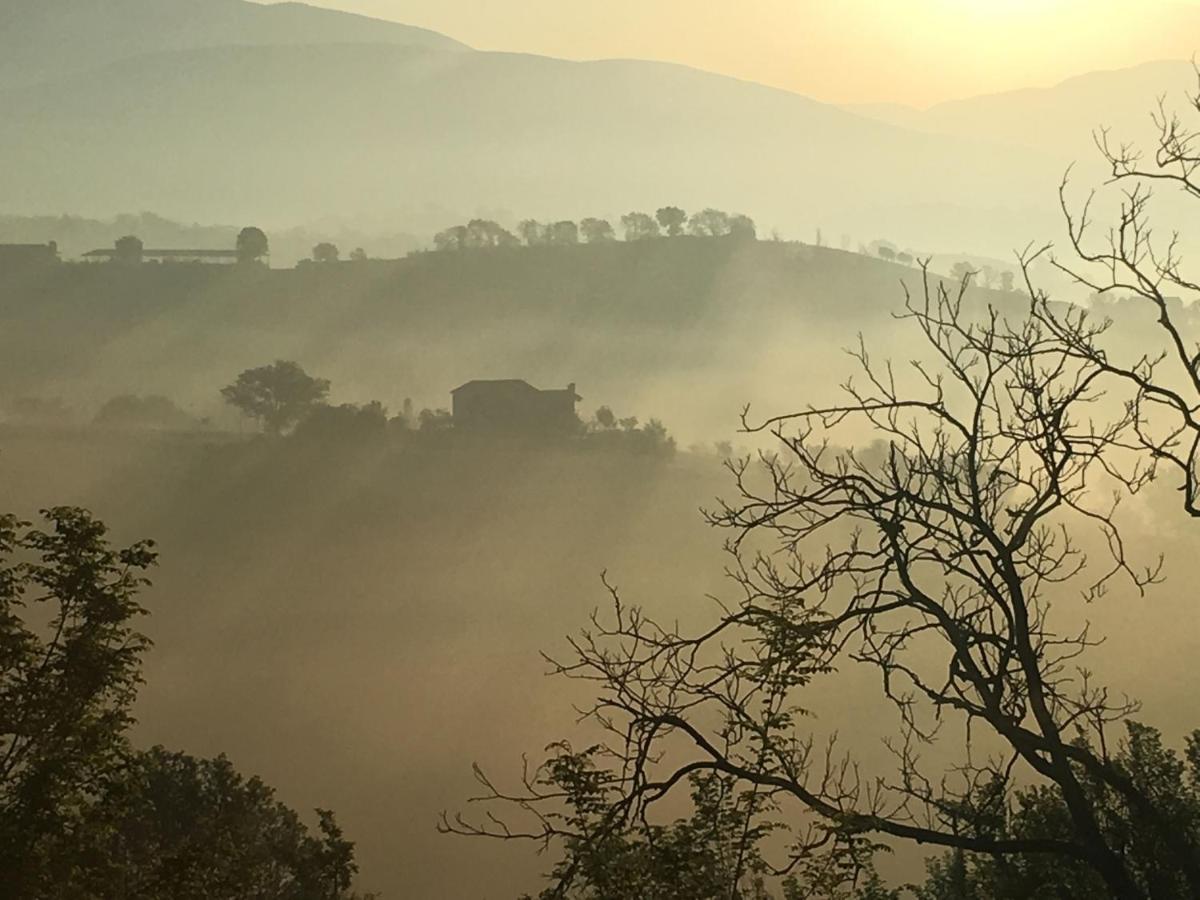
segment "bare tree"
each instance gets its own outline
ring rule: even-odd
[[[1135,490],[1149,477],[1145,467],[1121,465],[1137,424],[1129,408],[1104,422],[1090,419],[1106,370],[1063,344],[1055,331],[1033,317],[1010,325],[993,310],[970,310],[966,279],[953,288],[923,267],[923,299],[908,298],[902,318],[923,334],[934,362],[913,362],[909,389],[889,364],[876,364],[862,345],[855,352],[863,380],[844,384],[845,401],[745,425],[749,432],[772,434],[781,452],[730,462],[740,497],[709,514],[712,523],[729,530],[730,568],[742,596],[696,634],[661,622],[612,593],[613,611],[572,640],[573,656],[554,663],[554,672],[593,683],[598,697],[586,714],[609,735],[607,750],[618,763],[623,789],[608,810],[611,827],[645,818],[648,809],[695,773],[720,772],[781,808],[795,827],[787,858],[774,865],[777,873],[802,872],[813,883],[862,874],[881,841],[903,841],[993,855],[1045,854],[1092,868],[1115,898],[1147,898],[1101,819],[1086,785],[1097,781],[1158,832],[1193,892],[1200,891],[1200,853],[1108,755],[1110,726],[1136,711],[1078,668],[1097,638],[1051,613],[1068,598],[1099,599],[1117,582],[1138,593],[1157,579],[1158,566],[1138,570],[1127,558],[1111,505],[1096,505],[1096,482],[1107,479]],[[831,745],[823,749],[801,728],[804,694],[851,662],[873,667],[896,714],[893,772],[868,775]],[[995,825],[1013,787],[1032,780],[1052,785],[1070,817],[1067,835],[1012,837]],[[972,734],[956,763],[927,772],[920,755],[953,722]],[[841,432],[866,426],[883,442],[866,450],[836,450]],[[1088,528],[1108,550],[1107,566],[1089,570],[1080,541]],[[507,829],[459,820],[447,828],[503,836]],[[555,798],[532,791],[519,798],[532,811]],[[535,828],[525,835],[552,840],[552,831]]]
[[[1074,211],[1068,197],[1069,175],[1061,182],[1060,197],[1076,262],[1053,261],[1058,268],[1100,296],[1116,295],[1137,300],[1152,314],[1160,339],[1156,348],[1123,357],[1101,343],[1098,324],[1084,317],[1064,317],[1042,294],[1033,312],[1070,350],[1130,389],[1127,399],[1134,414],[1138,445],[1157,461],[1182,475],[1183,508],[1193,517],[1200,517],[1200,339],[1185,303],[1200,299],[1200,275],[1186,274],[1179,233],[1157,234],[1149,218],[1155,184],[1180,191],[1186,200],[1200,201],[1200,125],[1191,128],[1161,100],[1152,117],[1159,133],[1151,159],[1133,145],[1114,142],[1109,129],[1095,133],[1096,145],[1111,169],[1110,187],[1120,191],[1120,206],[1114,222],[1103,233],[1096,233],[1092,213],[1096,190]],[[1187,96],[1190,111],[1200,115],[1200,72],[1197,68],[1197,88]]]
[[[861,376],[844,384],[842,401],[743,424],[748,432],[772,437],[776,451],[729,462],[738,497],[708,514],[728,534],[729,569],[740,594],[694,630],[659,620],[610,588],[611,613],[596,614],[551,671],[591,685],[596,700],[582,712],[602,733],[617,778],[586,839],[598,840],[648,818],[656,804],[698,775],[715,773],[752,792],[791,832],[786,853],[769,867],[820,889],[858,879],[881,844],[912,843],[1000,860],[1038,856],[1091,871],[1117,900],[1200,897],[1200,830],[1124,765],[1110,731],[1137,711],[1136,702],[1117,698],[1085,668],[1089,651],[1097,642],[1080,607],[1120,589],[1138,595],[1158,580],[1160,561],[1135,565],[1119,532],[1118,498],[1145,487],[1164,463],[1182,473],[1186,512],[1200,516],[1200,352],[1174,294],[1200,295],[1200,283],[1183,275],[1177,235],[1156,245],[1148,220],[1149,183],[1164,182],[1198,198],[1199,135],[1160,108],[1154,163],[1099,132],[1096,140],[1125,196],[1118,220],[1098,248],[1089,243],[1091,202],[1075,215],[1062,195],[1078,266],[1058,265],[1097,293],[1118,292],[1150,306],[1165,348],[1123,362],[1110,350],[1112,324],[1034,289],[1029,269],[1046,248],[1018,256],[1029,298],[1027,313],[1007,319],[971,290],[972,270],[963,263],[950,283],[921,266],[921,293],[909,295],[899,318],[923,335],[926,355],[904,371],[874,360],[861,342],[854,352]],[[834,686],[839,672],[853,663],[873,668],[896,717],[888,771],[869,772],[806,729],[805,693]],[[548,813],[564,796],[532,779],[510,794],[483,777],[483,800],[530,815],[521,826],[502,815],[445,821],[449,831],[548,842],[567,837]],[[1018,835],[1005,827],[1020,785],[1041,785],[1062,811],[1062,822]],[[1152,877],[1129,854],[1129,822],[1156,847]],[[957,759],[937,765],[925,759],[934,744]],[[1099,568],[1084,553],[1090,543],[1104,550]],[[954,725],[963,725],[966,741],[941,738]],[[878,439],[865,449],[851,449],[864,432]]]

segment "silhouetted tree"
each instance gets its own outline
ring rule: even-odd
[[[657,209],[656,220],[668,237],[676,237],[682,235],[687,221],[687,213],[678,207],[669,206]]]
[[[896,257],[896,252],[886,245],[880,245],[877,251],[880,258],[886,261],[895,261]]]
[[[630,212],[622,217],[622,224],[624,231],[624,237],[626,241],[635,241],[656,238],[660,236],[659,226],[655,220],[646,213],[638,212]]]
[[[313,247],[312,253],[312,257],[315,262],[322,263],[333,263],[339,260],[340,254],[337,246],[330,242],[322,242]]]
[[[469,246],[467,225],[456,225],[437,233],[434,238],[435,249],[439,251],[455,251],[462,250]]]
[[[580,222],[579,229],[581,236],[586,243],[602,243],[615,241],[615,232],[610,223],[606,220],[595,218],[585,218]]]
[[[914,259],[913,255],[907,252],[901,252],[895,255],[896,261],[906,266],[910,266],[914,263]]]
[[[579,243],[579,229],[575,222],[564,220],[548,225],[546,231],[546,242],[553,245],[571,245]]]
[[[50,527],[42,531],[9,515],[0,515],[0,896],[16,898],[134,897],[155,900],[201,897],[259,897],[265,900],[342,900],[356,869],[352,847],[330,812],[318,809],[320,837],[314,837],[259,779],[243,779],[224,757],[209,761],[159,749],[135,752],[127,742],[143,655],[151,643],[136,627],[144,612],[137,599],[157,556],[148,540],[117,550],[109,545],[106,527],[83,509],[60,507],[42,512]]]
[[[518,228],[518,233],[522,242],[528,246],[537,246],[545,243],[545,229],[543,225],[537,221],[532,219],[527,219],[519,223]]]
[[[115,243],[113,260],[122,264],[137,265],[142,263],[144,246],[142,240],[133,235],[127,235],[118,239]]]
[[[270,365],[247,370],[240,374],[234,384],[222,388],[221,393],[225,400],[246,415],[259,420],[268,433],[277,435],[301,420],[327,396],[330,385],[328,380],[311,377],[296,362],[279,360]]]
[[[756,226],[754,220],[748,216],[740,214],[729,216],[728,223],[729,235],[734,238],[746,240],[756,240]]]
[[[604,430],[612,430],[616,428],[617,424],[616,417],[611,408],[607,406],[602,406],[597,409],[594,418],[597,426]]]
[[[720,210],[709,208],[691,215],[688,225],[689,232],[693,235],[698,236],[717,237],[729,234],[730,226],[728,214]]]
[[[296,426],[294,434],[297,439],[312,439],[356,441],[382,437],[386,434],[388,423],[387,409],[377,400],[362,405],[346,404],[335,406],[320,404],[313,407]]]
[[[144,612],[136,597],[147,582],[144,574],[157,560],[152,543],[145,540],[120,550],[109,546],[106,527],[84,510],[59,506],[42,512],[49,529],[42,531],[10,515],[0,515],[0,872],[6,897],[57,896],[51,874],[60,866],[54,855],[55,841],[70,833],[80,808],[118,765],[126,749],[125,732],[132,721],[131,710],[139,680],[141,658],[150,643],[134,624]]]
[[[515,246],[519,243],[516,237],[493,220],[475,219],[468,223],[463,246],[474,248],[487,248]]]
[[[621,788],[621,777],[597,764],[600,747],[577,752],[564,743],[551,746],[554,755],[526,778],[525,788],[531,795],[561,798],[563,808],[545,813],[530,838],[544,845],[556,840],[562,843],[565,852],[551,874],[553,885],[537,896],[543,900],[770,900],[764,880],[767,868],[759,852],[759,843],[773,828],[768,817],[773,805],[753,791],[739,791],[733,778],[714,772],[697,773],[686,780],[691,792],[692,814],[664,825],[635,820],[616,822],[606,814]],[[466,822],[443,819],[441,829],[449,832],[474,831]],[[494,787],[477,771],[488,798],[494,794]]]
[[[58,880],[56,896],[107,897],[125,896],[156,900],[209,896],[262,898],[266,900],[334,900],[345,897],[357,868],[352,847],[329,810],[318,810],[318,835],[312,835],[294,811],[275,799],[274,791],[259,778],[244,778],[223,755],[209,761],[157,747],[133,755],[118,769],[97,784],[97,796],[83,811],[69,839],[54,848],[55,855],[66,875]]]
[[[951,269],[951,277],[956,281],[962,283],[969,282],[977,273],[969,263],[964,261],[959,261],[954,264]]]
[[[955,288],[923,270],[924,297],[908,299],[903,316],[930,346],[907,382],[861,347],[856,354],[864,378],[843,386],[844,399],[744,425],[775,437],[776,453],[732,464],[740,499],[711,511],[709,521],[730,531],[731,568],[741,594],[694,634],[614,597],[612,612],[577,636],[556,671],[598,688],[591,721],[611,738],[604,746],[618,777],[600,820],[636,823],[692,774],[721,774],[782,808],[774,820],[795,822],[782,866],[797,872],[796,896],[810,896],[810,876],[833,873],[848,887],[864,872],[881,841],[912,842],[1010,865],[1034,855],[1088,872],[1109,897],[1128,900],[1200,897],[1200,828],[1175,812],[1173,795],[1140,783],[1110,752],[1107,730],[1137,708],[1078,671],[1095,641],[1089,631],[1062,625],[1056,612],[1071,597],[1098,601],[1118,580],[1137,593],[1159,577],[1129,560],[1110,508],[1094,491],[1103,478],[1134,492],[1150,477],[1127,454],[1142,424],[1134,406],[1118,405],[1100,419],[1095,386],[1109,373],[1037,314],[1020,321],[967,305],[968,281]],[[804,696],[851,660],[878,670],[882,695],[896,711],[893,776],[863,776],[832,747],[822,753],[802,731]],[[1051,792],[1063,816],[1054,826],[1009,834],[996,813],[1014,800],[1015,785],[1036,780]],[[930,766],[925,750],[951,722],[998,749],[987,758],[964,749],[956,761]],[[1092,573],[1078,543],[1090,528],[1110,556]],[[1156,868],[1148,873],[1130,854],[1128,828],[1135,828]],[[527,789],[514,797],[539,818],[549,797]],[[873,447],[837,451],[865,432],[883,439]],[[515,795],[496,790],[490,799],[508,803]],[[536,819],[530,833],[549,838]],[[1085,312],[1064,312],[1075,323]]]
[[[350,260],[354,262],[365,262],[368,258],[367,254],[362,247],[357,247],[350,253]]]
[[[1000,285],[1002,290],[1006,292],[1010,292],[1014,290],[1014,285],[1015,277],[1013,272],[1007,270],[1000,273]]]
[[[266,234],[259,228],[251,226],[242,229],[239,233],[236,240],[236,250],[239,262],[246,263],[260,261],[269,254],[269,243]]]

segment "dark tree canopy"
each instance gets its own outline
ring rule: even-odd
[[[1182,757],[1134,717],[1140,707],[1087,669],[1099,637],[1086,625],[1084,604],[1135,600],[1160,578],[1160,559],[1136,560],[1121,537],[1119,503],[1166,472],[1180,479],[1185,514],[1200,518],[1200,345],[1179,300],[1200,298],[1200,282],[1184,273],[1179,237],[1150,228],[1148,184],[1165,185],[1200,200],[1200,133],[1159,109],[1159,144],[1150,155],[1097,135],[1121,198],[1115,223],[1093,238],[1089,203],[1077,214],[1063,201],[1077,264],[1055,263],[1099,296],[1116,291],[1153,312],[1159,346],[1144,340],[1129,360],[1109,350],[1111,323],[1072,303],[1055,303],[1033,284],[1029,267],[1045,250],[1018,255],[1027,290],[1023,314],[991,307],[968,262],[956,263],[949,281],[923,266],[899,316],[919,340],[906,370],[875,359],[859,340],[857,378],[843,382],[838,399],[803,397],[795,411],[743,423],[748,432],[770,437],[774,451],[729,463],[737,494],[707,515],[728,534],[729,571],[739,589],[693,631],[629,603],[612,587],[612,609],[578,634],[554,669],[595,692],[583,715],[608,738],[597,754],[613,764],[587,829],[554,816],[571,792],[531,777],[510,793],[485,783],[485,798],[512,814],[445,824],[465,833],[563,843],[568,852],[556,886],[569,892],[594,851],[643,833],[662,801],[698,777],[729,778],[736,792],[752,791],[789,834],[764,866],[790,879],[796,897],[895,896],[869,877],[872,858],[887,845],[911,844],[944,852],[917,893],[924,900],[1010,900],[1108,897],[1114,900],[1193,900],[1200,895],[1200,732],[1190,736]],[[809,728],[806,694],[836,691],[839,672],[851,664],[869,667],[894,715],[890,765],[869,772],[833,742],[822,748]],[[692,216],[693,233],[718,236],[724,214]]]
[[[313,836],[295,812],[277,800],[272,789],[257,777],[244,778],[224,755],[208,761],[158,747],[133,754],[111,777],[103,780],[97,797],[84,811],[69,840],[54,848],[57,859],[71,859],[75,865],[61,867],[69,873],[58,897],[111,897],[117,885],[124,896],[155,900],[208,897],[253,897],[265,900],[328,900],[345,896],[356,870],[352,843],[347,841],[331,812],[318,809],[318,835]]]
[[[668,237],[675,237],[683,235],[687,221],[687,213],[679,207],[668,206],[656,210],[656,221]]]
[[[579,232],[586,243],[603,243],[615,241],[615,231],[607,220],[596,218],[584,218],[579,224]]]
[[[339,261],[340,253],[338,247],[334,244],[330,242],[321,242],[314,246],[312,253],[312,257],[315,262],[322,263],[333,263]]]
[[[225,400],[244,414],[260,421],[267,432],[278,435],[301,420],[318,404],[324,401],[330,386],[329,380],[311,377],[296,362],[280,360],[273,364],[243,371],[234,383],[222,389],[221,393]]]
[[[260,261],[269,254],[269,243],[266,235],[260,228],[249,226],[240,231],[236,240],[236,250],[239,261],[244,263]]]
[[[645,213],[635,211],[624,215],[621,220],[626,241],[635,241],[656,238],[660,236],[659,226],[655,219]]]
[[[125,264],[140,264],[143,259],[144,245],[140,238],[133,235],[127,235],[115,240],[113,260]]]
[[[150,642],[135,626],[144,611],[136,599],[157,556],[150,541],[115,550],[108,544],[106,527],[84,510],[62,507],[42,511],[48,525],[43,531],[10,515],[0,515],[0,871],[17,896],[40,896],[53,870],[55,842],[68,830],[89,793],[118,766],[126,749],[125,733],[132,721],[131,709],[140,680],[140,662]]]

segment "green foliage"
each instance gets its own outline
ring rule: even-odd
[[[303,439],[342,440],[355,440],[367,438],[381,438],[386,435],[388,420],[386,408],[377,400],[362,405],[348,404],[333,406],[323,404],[315,406],[295,428],[295,437]]]
[[[140,264],[142,260],[144,247],[142,241],[134,235],[126,235],[116,240],[114,246],[114,253],[113,260],[125,264]]]
[[[607,220],[596,218],[584,218],[579,224],[579,231],[585,243],[603,243],[615,241],[615,233],[611,225]]]
[[[144,612],[135,598],[156,558],[150,541],[115,550],[108,545],[105,526],[84,510],[62,507],[42,511],[50,527],[41,531],[11,516],[0,516],[0,870],[31,897],[53,873],[53,846],[66,839],[89,799],[89,792],[119,766],[126,749],[125,732],[132,721],[131,709],[140,679],[140,660],[150,642],[133,624]]]
[[[144,611],[136,599],[156,558],[152,542],[144,541],[119,550],[109,546],[106,527],[83,509],[61,507],[42,511],[50,527],[42,531],[10,515],[0,516],[0,896],[32,900],[88,900],[123,897],[158,900],[253,897],[265,900],[338,900],[345,897],[356,869],[352,847],[330,812],[318,809],[318,837],[257,778],[244,779],[224,756],[205,761],[157,747],[145,752],[133,752],[127,740],[143,655],[151,643],[135,626]]]
[[[312,253],[312,257],[315,262],[322,263],[333,263],[338,261],[340,254],[338,247],[334,244],[330,242],[321,242],[314,246]]]
[[[687,213],[678,207],[669,206],[657,209],[656,220],[668,237],[677,237],[683,234],[687,219]]]
[[[106,778],[96,800],[86,808],[68,839],[54,848],[56,867],[65,877],[57,886],[57,896],[75,898],[114,896],[118,885],[121,895],[146,900],[172,900],[176,898],[253,897],[265,900],[322,900],[344,896],[356,871],[352,843],[346,841],[331,812],[318,809],[320,836],[313,836],[293,811],[275,799],[274,791],[257,777],[243,778],[224,755],[207,761],[156,747],[133,755],[124,766]]]
[[[464,225],[453,226],[436,234],[434,238],[435,249],[439,251],[459,251],[471,249],[506,247],[516,246],[519,242],[517,237],[492,220],[475,219]]]
[[[655,238],[660,236],[660,230],[657,221],[646,213],[634,211],[623,216],[621,220],[626,241],[635,241]]]
[[[301,420],[327,396],[330,385],[328,380],[311,377],[295,362],[279,360],[270,365],[243,371],[232,385],[222,388],[221,393],[225,400],[246,415],[259,420],[269,433],[278,435]]]
[[[269,253],[269,243],[266,234],[260,229],[250,225],[240,231],[236,240],[236,250],[239,262],[245,263],[258,262]]]
[[[758,793],[737,791],[732,779],[716,773],[696,773],[690,777],[692,814],[663,826],[635,817],[629,822],[614,822],[608,811],[619,782],[614,774],[596,765],[597,748],[575,753],[567,744],[554,745],[557,752],[542,769],[538,785],[563,796],[566,808],[553,816],[554,825],[564,836],[564,855],[550,874],[554,884],[539,895],[540,899],[563,898],[582,900],[769,900],[765,881],[766,867],[756,847],[775,827],[765,818],[774,809]]]
[[[1183,758],[1164,745],[1158,730],[1128,721],[1126,737],[1110,762],[1152,805],[1157,822],[1149,819],[1114,791],[1081,771],[1087,801],[1096,811],[1106,841],[1115,848],[1143,895],[1159,900],[1187,900],[1192,896],[1178,864],[1178,851],[1167,843],[1168,829],[1193,847],[1200,846],[1200,730],[1190,735]],[[1044,854],[1027,853],[999,859],[957,851],[930,861],[926,883],[914,889],[919,900],[1051,900],[1108,896],[1104,884],[1095,871],[1082,862]],[[1012,838],[1069,838],[1072,834],[1072,820],[1059,790],[1047,785],[1017,791],[1011,813],[1000,807],[999,831]]]

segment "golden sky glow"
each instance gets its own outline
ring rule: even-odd
[[[673,61],[781,87],[833,102],[900,102],[916,105],[1020,87],[1050,84],[1086,71],[1130,65],[1154,59],[1188,57],[1200,50],[1200,3],[1163,0],[736,0],[369,0],[309,0],[316,3],[432,28],[482,49],[521,51],[577,59],[632,57]]]

